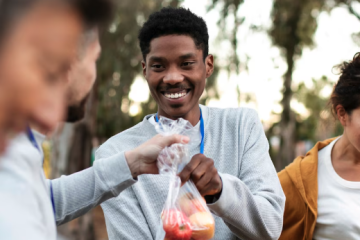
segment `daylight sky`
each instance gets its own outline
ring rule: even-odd
[[[253,24],[267,28],[271,27],[270,15],[272,4],[271,0],[246,0],[239,12],[240,16],[244,16],[246,20],[240,28],[238,36],[239,46],[237,51],[241,61],[249,57],[248,70],[241,71],[239,75],[232,74],[222,71],[218,78],[218,87],[221,96],[219,100],[210,100],[207,106],[220,107],[235,107],[244,106],[254,108],[258,111],[260,117],[265,124],[274,120],[271,112],[282,112],[279,103],[281,97],[282,77],[286,70],[286,65],[281,56],[278,48],[272,46],[271,39],[267,36],[266,31],[256,32],[249,30],[249,26]],[[310,85],[313,78],[318,79],[324,75],[335,82],[338,76],[334,74],[333,67],[345,60],[350,60],[360,48],[352,41],[351,34],[360,31],[360,21],[348,13],[346,8],[336,8],[330,14],[321,12],[318,18],[318,27],[315,37],[316,46],[312,49],[304,49],[302,56],[296,63],[296,69],[293,76],[294,83],[304,82]],[[209,0],[185,0],[183,6],[190,9],[196,14],[204,18],[208,26],[210,38],[210,52],[218,56],[218,62],[226,58],[231,51],[231,46],[227,41],[218,43],[217,38],[219,29],[216,24],[219,18],[219,14],[217,9],[207,12],[205,7],[209,5]],[[136,114],[139,110],[137,102],[147,101],[149,93],[146,83],[140,75],[131,88],[137,91],[130,91],[130,98],[135,101],[134,105],[130,109],[130,114]],[[250,94],[254,100],[250,103],[238,103],[236,89],[238,85],[242,94]],[[292,107],[300,113],[306,116],[307,112],[303,105],[293,100]],[[326,89],[321,93],[327,96],[331,93],[331,89]],[[231,22],[227,25],[231,27]],[[357,11],[360,7],[356,6]]]

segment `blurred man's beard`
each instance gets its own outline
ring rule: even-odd
[[[87,95],[78,105],[74,106],[69,106],[67,110],[67,115],[66,122],[74,123],[83,119],[85,115],[85,109],[87,101],[89,97],[89,95]]]

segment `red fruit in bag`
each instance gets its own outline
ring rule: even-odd
[[[163,212],[162,218],[163,222],[163,228],[166,233],[166,239],[173,240],[190,240],[192,234],[191,225],[189,220],[186,216],[186,215],[181,212],[177,210],[170,210]]]

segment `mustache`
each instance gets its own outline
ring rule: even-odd
[[[165,92],[170,90],[172,89],[176,89],[187,90],[192,88],[192,87],[190,84],[186,84],[183,83],[174,85],[167,84],[161,85],[156,89],[161,92]]]

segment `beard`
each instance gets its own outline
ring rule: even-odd
[[[68,106],[67,111],[67,115],[66,122],[73,123],[82,120],[85,116],[85,110],[87,101],[89,97],[89,95],[87,95],[80,103],[76,105]]]

